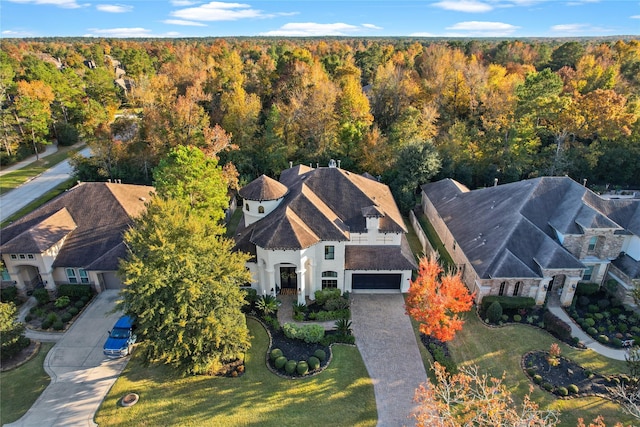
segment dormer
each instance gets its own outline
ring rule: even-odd
[[[366,227],[367,231],[375,231],[377,232],[380,228],[379,219],[385,216],[384,212],[376,205],[367,206],[362,208],[362,214],[365,218],[366,222]]]
[[[249,183],[239,191],[239,195],[243,198],[243,210],[245,221],[245,227],[260,220],[277,208],[289,191],[287,187],[281,183],[262,174],[261,176]]]

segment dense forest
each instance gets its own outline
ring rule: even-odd
[[[473,188],[543,175],[568,175],[579,181],[615,188],[640,187],[640,40],[587,39],[562,41],[543,40],[317,39],[141,39],[3,39],[0,48],[1,163],[14,161],[46,143],[72,144],[82,139],[94,149],[92,159],[74,159],[79,180],[120,179],[124,182],[151,183],[152,170],[173,146],[194,145],[218,159],[231,175],[237,171],[241,184],[263,173],[276,177],[290,162],[325,166],[330,159],[341,160],[342,167],[357,172],[367,172],[390,184],[403,210],[412,205],[416,185],[430,179],[451,177]]]

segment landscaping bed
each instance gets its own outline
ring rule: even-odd
[[[33,295],[38,302],[36,306],[32,307],[24,319],[26,324],[30,329],[41,330],[50,330],[59,331],[66,330],[82,311],[89,302],[93,296],[90,290],[83,290],[73,289],[65,295],[60,295],[55,300],[51,300],[48,292],[45,288],[35,289]],[[87,285],[82,287],[88,289]]]
[[[568,313],[585,332],[604,345],[616,348],[624,347],[625,341],[633,340],[636,344],[640,344],[640,314],[633,311],[623,306],[620,300],[609,294],[602,288],[593,293],[576,296],[573,305],[568,309]]]
[[[340,289],[331,288],[326,289],[315,291],[315,300],[311,303],[307,305],[303,304],[294,303],[293,308],[293,318],[297,321],[326,321],[342,319],[348,319],[351,317],[350,308],[350,296],[348,291],[341,295]]]

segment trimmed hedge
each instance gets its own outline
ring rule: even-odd
[[[576,289],[575,294],[580,296],[583,295],[590,295],[594,294],[599,290],[600,286],[598,283],[594,283],[580,282],[579,284],[578,282]]]
[[[324,336],[325,332],[323,326],[315,324],[308,325],[304,325],[300,326],[292,323],[287,323],[283,325],[283,331],[286,337],[292,339],[299,339],[304,341],[307,343],[316,343],[321,341]]]
[[[288,360],[284,366],[285,366],[285,372],[290,375],[291,375],[296,371],[297,363],[298,365],[297,361],[293,360]]]
[[[275,348],[271,350],[270,356],[271,360],[275,361],[275,360],[281,356],[283,356],[283,354],[282,350],[278,348]]]
[[[287,358],[284,356],[280,356],[274,360],[274,364],[275,368],[280,370],[281,369],[284,367],[287,362]]]
[[[574,384],[570,384],[567,388],[568,392],[572,394],[576,394],[580,391],[579,390],[578,386]]]
[[[85,296],[89,297],[89,298],[93,296],[93,292],[90,285],[82,284],[63,284],[58,286],[58,296],[67,296],[73,298],[79,298]]]
[[[571,339],[571,330],[570,326],[552,313],[550,311],[546,310],[543,316],[543,320],[545,325],[545,329],[553,334],[563,341],[567,341]]]
[[[305,375],[307,374],[309,370],[309,366],[306,361],[299,361],[297,365],[296,370],[299,375]]]
[[[488,308],[486,311],[486,316],[489,322],[495,324],[499,322],[501,320],[503,311],[501,304],[497,301],[494,301]]]
[[[320,366],[320,361],[317,357],[313,356],[311,356],[308,361],[308,365],[311,370],[315,370],[319,368]]]
[[[324,350],[320,349],[319,349],[314,352],[314,356],[319,359],[320,362],[324,361],[326,358],[326,354]]]
[[[535,306],[535,299],[530,297],[499,296],[494,295],[491,295],[483,297],[482,302],[482,309],[485,310],[494,302],[499,302],[503,309],[508,310],[519,309],[523,308],[524,309],[529,308]]]

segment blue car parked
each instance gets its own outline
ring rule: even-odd
[[[129,355],[136,340],[136,336],[133,332],[135,319],[130,316],[122,316],[115,324],[108,337],[103,347],[103,351],[105,355],[111,358],[117,358]]]

